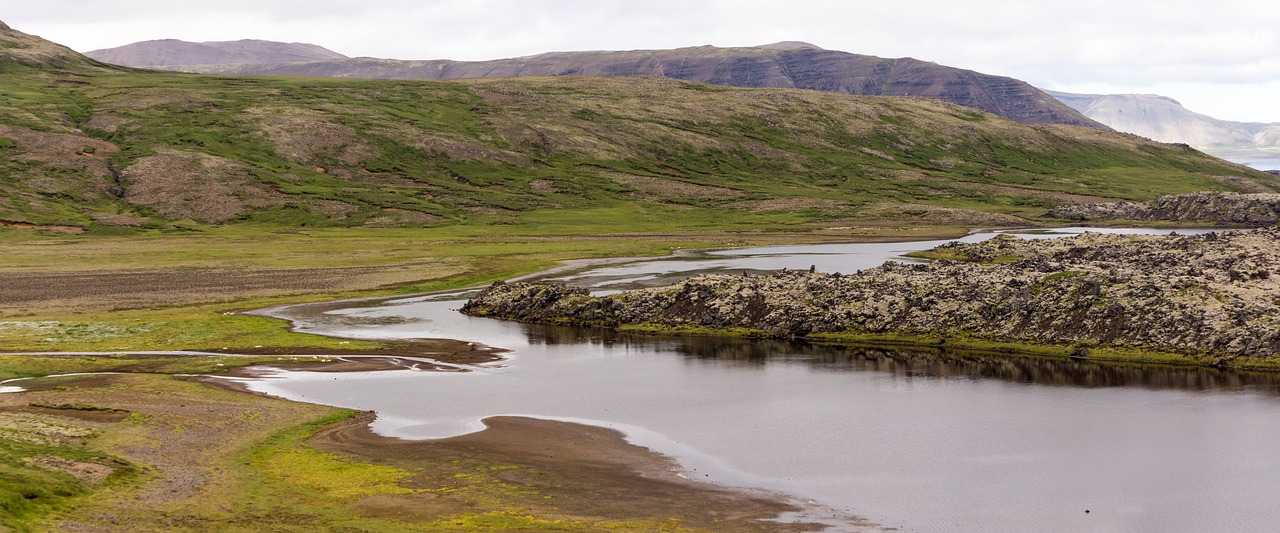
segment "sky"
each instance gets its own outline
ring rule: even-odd
[[[805,41],[828,49],[885,57],[912,57],[950,66],[1021,79],[1043,89],[1100,94],[1130,93],[1159,94],[1175,98],[1190,110],[1222,119],[1251,122],[1280,122],[1280,3],[1269,0],[785,0],[280,0],[227,0],[194,2],[186,0],[10,0],[0,10],[0,19],[12,27],[84,51],[164,38],[200,41],[256,39],[317,44],[346,55],[407,59],[485,60],[530,55],[551,51],[659,49],[704,45],[749,46],[788,40]]]

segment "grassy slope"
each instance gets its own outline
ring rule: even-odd
[[[0,162],[0,221],[83,226],[102,232],[132,226],[198,229],[209,223],[244,223],[268,226],[336,226],[509,225],[541,229],[565,217],[593,217],[613,230],[649,230],[680,225],[728,228],[767,224],[816,224],[884,217],[876,203],[919,204],[1032,216],[1075,195],[1115,198],[1148,198],[1158,194],[1242,187],[1214,176],[1243,175],[1245,187],[1274,188],[1274,179],[1194,153],[1121,135],[1069,127],[1031,127],[932,100],[858,97],[804,91],[732,89],[660,79],[610,78],[537,78],[440,82],[365,81],[287,78],[238,78],[116,71],[84,67],[54,70],[7,63],[0,68]]]

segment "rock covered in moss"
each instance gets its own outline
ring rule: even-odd
[[[963,336],[1043,343],[1079,342],[1228,356],[1280,355],[1280,228],[1266,228],[1250,231],[1184,236],[1129,236],[1094,234],[1051,240],[1027,240],[1006,236],[979,243],[950,243],[932,251],[939,257],[951,257],[928,264],[893,263],[847,275],[788,271],[759,276],[708,274],[689,278],[671,286],[593,297],[583,288],[523,283],[495,284],[466,304],[464,313],[530,322],[612,327],[634,324],[680,327],[759,330],[776,337],[799,338],[815,333],[851,333]]]
[[[1161,196],[1150,202],[1123,202],[1069,205],[1060,206],[1048,212],[1046,217],[1070,220],[1112,220],[1117,219],[1154,221],[1201,222],[1255,226],[1280,223],[1280,194],[1272,193],[1245,194],[1222,192],[1198,192],[1189,194]]]

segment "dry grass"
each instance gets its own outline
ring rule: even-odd
[[[39,131],[17,126],[0,125],[0,139],[8,139],[25,153],[13,158],[11,163],[20,163],[25,169],[11,173],[4,180],[0,180],[0,191],[11,188],[15,185],[23,186],[36,194],[81,196],[83,202],[91,204],[113,196],[114,186],[107,162],[108,158],[118,151],[117,147],[109,143],[80,135]]]
[[[117,486],[76,502],[72,513],[49,528],[58,531],[158,531],[173,527],[192,527],[187,521],[231,516],[236,513],[236,502],[246,480],[244,469],[235,462],[236,455],[280,430],[335,412],[332,408],[216,391],[165,377],[141,375],[115,375],[56,382],[46,386],[34,382],[32,391],[0,395],[0,413],[7,417],[36,416],[89,437],[89,446],[146,468],[146,474],[126,488]],[[106,462],[86,463],[35,457],[34,464],[57,469],[91,481],[103,479],[122,464]],[[89,405],[117,410],[126,414],[108,422],[92,411],[62,410],[63,416],[23,413],[31,403]],[[38,435],[38,428],[29,421],[21,429]]]
[[[604,176],[617,183],[624,185],[633,190],[635,195],[642,198],[665,200],[680,198],[703,199],[729,199],[741,197],[745,194],[741,191],[729,188],[694,184],[673,179],[658,177],[631,175],[619,173],[604,173]]]
[[[361,136],[349,126],[337,122],[337,118],[315,110],[292,107],[275,106],[249,109],[247,113],[258,120],[261,128],[274,145],[276,153],[292,162],[313,167],[326,165],[335,160],[351,165],[360,165],[377,156],[376,150],[361,140]]]
[[[733,207],[751,212],[786,211],[813,210],[821,210],[833,213],[847,213],[853,206],[853,204],[843,201],[814,198],[792,197],[794,198],[775,198],[764,200],[743,201],[732,204]]]
[[[9,279],[0,289],[0,302],[4,303],[0,316],[20,315],[38,310],[42,312],[61,312],[95,310],[113,310],[201,303],[233,302],[237,300],[288,295],[327,293],[409,284],[453,271],[438,261],[387,266],[293,269],[208,269],[202,268],[59,272],[11,272],[5,276]]]
[[[949,208],[919,204],[878,203],[869,207],[863,212],[864,216],[902,222],[922,221],[939,222],[960,226],[979,227],[1018,227],[1026,225],[1026,220],[1019,217],[966,209]]]
[[[133,203],[151,208],[165,217],[177,219],[188,218],[202,222],[215,223],[225,222],[251,211],[289,202],[287,197],[277,197],[269,190],[253,185],[256,181],[251,168],[240,162],[196,152],[165,150],[153,156],[143,158],[123,171],[127,186],[125,197]]]

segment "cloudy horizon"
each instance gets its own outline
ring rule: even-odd
[[[742,47],[796,39],[834,50],[885,57],[909,57],[1023,80],[1043,89],[1100,94],[1123,93],[1160,94],[1181,101],[1188,109],[1222,119],[1249,122],[1280,122],[1280,14],[1280,6],[1248,0],[1180,0],[1121,2],[1093,0],[1030,2],[1005,0],[874,2],[724,0],[697,2],[666,0],[572,1],[460,0],[353,2],[342,0],[227,1],[195,5],[147,0],[127,2],[44,0],[5,8],[0,19],[16,29],[58,42],[82,52],[166,37],[196,42],[253,39],[316,44],[346,55],[407,59],[485,60],[531,55],[548,51],[658,49],[705,45]]]

